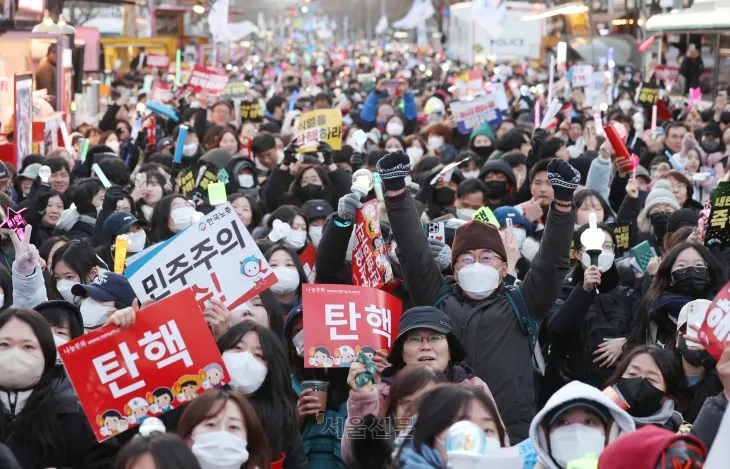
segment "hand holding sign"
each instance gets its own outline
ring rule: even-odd
[[[36,246],[30,243],[32,229],[32,225],[27,225],[24,230],[21,240],[16,232],[12,231],[10,235],[15,251],[15,258],[14,267],[18,274],[26,277],[32,275],[39,264],[40,255]]]

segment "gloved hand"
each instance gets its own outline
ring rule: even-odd
[[[361,168],[365,165],[365,160],[363,154],[359,152],[354,152],[350,158],[350,164],[352,168],[353,173]]]
[[[289,144],[284,150],[284,154],[285,156],[281,164],[287,166],[291,165],[291,164],[296,162],[296,156],[299,146],[295,138]]]
[[[567,162],[558,158],[554,158],[549,164],[547,168],[548,176],[549,181],[553,188],[555,196],[555,200],[570,202],[573,200],[573,194],[580,181],[580,173]]]
[[[124,190],[117,186],[111,186],[106,192],[103,203],[102,208],[104,210],[116,211],[117,201],[125,199],[125,194]]]
[[[339,199],[337,211],[337,215],[341,220],[350,221],[356,220],[358,210],[363,206],[356,194],[349,193]]]
[[[9,233],[14,246],[15,252],[15,259],[13,266],[17,273],[23,276],[27,277],[31,275],[35,272],[36,267],[40,267],[39,261],[40,257],[39,252],[35,245],[31,244],[30,241],[32,230],[32,225],[26,225],[22,242],[14,230]]]
[[[410,171],[410,159],[406,153],[401,150],[398,150],[387,154],[378,161],[376,166],[384,187],[388,191],[397,191],[405,188],[405,179],[408,175]]]
[[[437,263],[441,271],[447,270],[451,265],[451,248],[446,244],[442,242],[435,239],[429,239],[429,243],[431,250],[432,255],[434,259]]]
[[[323,157],[323,165],[328,166],[334,163],[332,157],[333,148],[325,141],[320,141],[317,148],[317,152],[321,153]]]

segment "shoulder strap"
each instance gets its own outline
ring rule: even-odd
[[[505,294],[512,307],[514,312],[517,317],[518,323],[523,334],[529,335],[530,322],[533,321],[526,304],[519,285],[510,285],[505,287]]]
[[[449,284],[443,284],[437,292],[436,298],[433,303],[433,306],[440,309],[440,305],[449,297],[454,295],[453,291],[453,287]]]

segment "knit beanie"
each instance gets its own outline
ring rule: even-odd
[[[480,249],[487,249],[491,250],[506,261],[507,257],[505,248],[498,230],[494,225],[477,220],[473,220],[455,229],[456,230],[452,247],[452,265],[456,263],[457,258],[466,251]]]
[[[470,136],[469,140],[470,144],[472,143],[477,136],[482,135],[487,136],[494,143],[497,139],[490,126],[488,122],[484,122],[483,124],[473,130]]]
[[[647,214],[655,206],[661,204],[666,204],[671,206],[678,210],[680,209],[679,203],[671,190],[671,185],[669,181],[665,180],[658,180],[653,186],[646,199],[644,210]]]

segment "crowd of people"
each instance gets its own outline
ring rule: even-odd
[[[653,130],[646,110],[635,102],[631,75],[616,70],[614,97],[598,121],[581,88],[553,91],[567,109],[550,130],[533,126],[536,103],[548,110],[547,96],[529,88],[546,84],[546,70],[491,64],[466,68],[394,49],[379,51],[379,61],[339,62],[324,52],[318,64],[270,50],[245,57],[235,78],[248,82],[248,102],[261,103],[261,118],[237,120],[232,101],[178,89],[172,104],[177,119],[156,115],[156,125],[133,132],[147,95],[130,96],[136,76],[117,76],[104,117],[71,130],[71,146],[25,156],[19,168],[0,164],[0,218],[20,211],[27,223],[22,240],[14,229],[0,228],[0,403],[0,457],[7,468],[145,469],[330,468],[449,468],[447,433],[453,424],[467,419],[484,431],[487,451],[517,447],[524,468],[568,469],[570,462],[593,456],[598,469],[702,468],[730,399],[730,347],[716,360],[696,342],[698,331],[688,321],[688,303],[713,299],[728,280],[728,250],[722,246],[704,247],[699,223],[704,205],[727,175],[730,135],[730,112],[723,94],[706,109],[675,104]],[[179,234],[213,209],[201,185],[202,172],[225,185],[229,202],[278,277],[278,282],[233,312],[215,299],[203,311],[232,380],[161,416],[167,433],[128,430],[97,444],[55,348],[107,323],[126,328],[145,313],[126,277],[112,272],[117,236],[128,235],[128,257]],[[298,256],[311,245],[316,249],[314,284],[352,284],[353,226],[363,202],[377,198],[385,251],[400,285],[392,291],[404,306],[390,354],[374,353],[376,372],[370,379],[363,363],[325,369],[305,366],[302,287],[311,281]],[[510,103],[500,122],[461,132],[448,104],[462,97],[453,79],[465,69],[477,73],[492,87],[504,87]],[[341,150],[321,141],[314,152],[297,152],[297,121],[306,111],[339,108],[343,117]],[[623,141],[638,158],[634,169],[627,172],[600,128],[608,121],[623,129]],[[362,197],[351,190],[353,173],[363,168],[379,175],[383,191]],[[651,260],[639,266],[630,249],[620,249],[613,223],[630,222],[628,248],[648,245]],[[605,237],[596,262],[581,237],[593,215]],[[325,409],[304,381],[325,381],[329,384]],[[292,230],[276,243],[268,237],[276,221],[287,223]],[[426,225],[443,221],[446,239],[429,239]],[[483,206],[491,210],[501,226],[471,218]],[[188,125],[179,166],[173,163],[181,125]],[[112,186],[106,188],[91,167],[100,167]],[[82,159],[84,138],[91,144]]]

